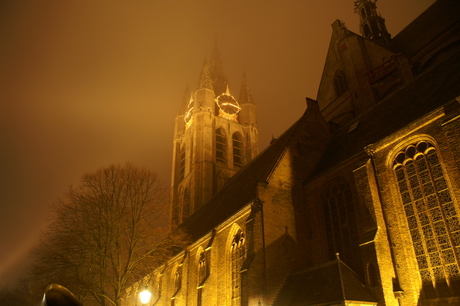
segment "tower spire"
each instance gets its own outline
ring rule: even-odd
[[[216,40],[213,50],[210,65],[210,75],[213,83],[215,95],[217,96],[225,92],[227,87],[228,83],[227,79],[223,71],[223,67],[217,42]]]
[[[213,90],[213,86],[210,73],[209,64],[208,66],[207,61],[205,58],[203,65],[200,76],[198,87],[200,89],[204,88]]]
[[[216,43],[210,61],[204,60],[197,88],[185,91],[179,114],[176,118],[173,148],[173,160],[171,182],[171,223],[174,227],[180,224],[203,205],[224,186],[225,182],[241,168],[258,154],[258,135],[256,117],[256,111],[245,80],[243,87],[245,105],[239,105],[238,101],[231,95],[228,82],[223,72],[219,51]]]
[[[377,0],[357,0],[354,2],[355,6],[355,11],[360,17],[360,28],[362,36],[384,47],[388,46],[391,39],[391,35],[388,32],[385,25],[385,19],[381,17],[381,15],[377,13],[377,8],[376,4]]]

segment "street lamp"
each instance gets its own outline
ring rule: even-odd
[[[146,304],[149,303],[152,293],[148,291],[147,287],[146,285],[144,291],[140,292],[139,296],[142,304]]]

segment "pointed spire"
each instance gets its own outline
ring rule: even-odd
[[[211,79],[209,67],[207,63],[206,59],[205,59],[201,73],[198,88],[200,89],[204,88],[213,90],[212,80]]]
[[[218,46],[217,41],[216,41],[213,48],[211,60],[211,65],[210,63],[211,69],[211,74],[214,76],[223,76],[223,68],[222,61],[220,56],[220,52]]]
[[[225,90],[228,83],[226,76],[225,76],[223,71],[223,67],[217,42],[217,40],[214,45],[210,66],[210,73],[214,88],[216,96],[220,95],[220,94],[224,93]]]
[[[192,94],[190,90],[188,83],[184,92],[181,105],[179,111],[179,115],[184,115],[187,110],[188,105],[191,98],[191,94]]]
[[[250,90],[247,84],[246,72],[245,74],[244,72],[242,84],[238,101],[239,101],[240,104],[246,104],[244,103],[254,104],[253,98],[250,92]]]

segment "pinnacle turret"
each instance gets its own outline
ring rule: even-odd
[[[245,74],[244,72],[241,88],[239,98],[238,100],[240,104],[244,104],[248,103],[250,104],[254,104],[253,98],[250,92],[250,90],[247,84],[246,72]]]
[[[360,18],[360,25],[361,35],[366,38],[384,47],[388,46],[391,36],[388,32],[385,25],[385,19],[381,17],[381,15],[377,13],[377,9],[376,4],[377,0],[357,0],[354,2],[355,6],[355,12],[359,14]]]

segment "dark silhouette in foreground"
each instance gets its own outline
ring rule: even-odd
[[[66,288],[60,285],[55,284],[51,284],[46,288],[43,299],[39,305],[40,306],[83,306],[72,293]]]

